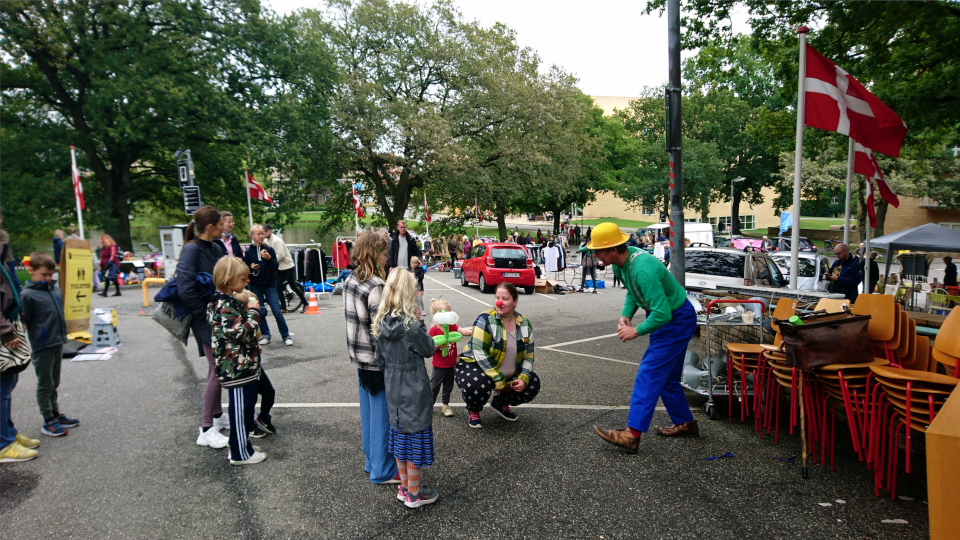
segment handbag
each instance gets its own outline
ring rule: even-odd
[[[152,319],[157,322],[186,346],[192,322],[192,313],[188,312],[182,317],[178,318],[176,313],[176,309],[172,301],[168,301],[159,303],[152,314]]]
[[[799,317],[804,324],[795,326],[787,320],[775,320],[779,327],[786,353],[786,363],[792,367],[805,370],[831,364],[856,364],[873,362],[874,357],[868,333],[869,315],[855,315],[849,312],[833,313],[819,311]]]
[[[32,351],[25,327],[19,319],[13,320],[13,333],[19,340],[19,346],[15,349],[9,349],[0,342],[0,372],[11,374],[23,371],[30,363]]]

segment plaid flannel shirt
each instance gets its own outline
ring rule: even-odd
[[[460,357],[466,362],[474,362],[494,381],[496,389],[502,389],[505,383],[503,374],[498,370],[505,360],[506,353],[505,328],[499,315],[493,309],[480,314],[474,324],[473,333]],[[529,385],[534,359],[534,343],[532,325],[528,318],[516,313],[516,322],[519,328],[517,335],[517,356],[515,360],[519,373],[517,377]]]
[[[375,371],[379,371],[374,359],[375,347],[376,342],[372,335],[371,327],[372,321],[379,307],[382,291],[385,283],[380,277],[374,277],[364,282],[360,282],[354,273],[350,274],[344,282],[343,291],[346,325],[346,332],[349,360],[360,369]]]

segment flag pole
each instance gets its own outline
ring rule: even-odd
[[[866,294],[872,294],[873,290],[868,290],[870,278],[870,241],[871,227],[869,211],[865,221],[865,229],[863,259],[861,262],[863,264],[864,268],[863,289]],[[868,177],[865,180],[872,183],[873,179]],[[869,200],[866,204],[871,204]]]
[[[352,197],[354,202],[355,228],[356,232],[355,233],[357,237],[359,237],[360,229],[359,223],[358,208],[360,205],[359,196],[356,194],[354,185],[352,181],[351,182]]]
[[[797,31],[800,37],[799,65],[796,138],[795,155],[794,193],[793,202],[793,222],[791,240],[790,285],[790,290],[797,290],[799,270],[799,244],[801,216],[800,212],[801,200],[801,178],[805,99],[806,45],[806,34],[810,29],[802,25]]]
[[[425,219],[426,233],[427,238],[430,238],[429,227],[430,220],[428,219],[429,213],[427,201],[427,197],[425,191],[424,192],[425,215]]]
[[[80,238],[85,240],[83,221],[80,199],[76,193],[76,186],[74,185],[74,194],[76,205]],[[75,147],[70,145],[72,169],[71,170],[71,180],[73,185],[80,179],[73,177],[78,174],[78,170],[76,165],[75,152]]]
[[[250,196],[249,189],[249,183],[247,177],[248,174],[247,169],[244,169],[243,182],[245,191],[248,205],[248,211],[249,225],[251,228],[253,224],[252,213],[252,209]]]
[[[852,137],[848,137],[848,158],[846,182],[845,207],[844,227],[843,236],[843,243],[849,247],[850,243],[850,234],[851,204],[852,182],[854,171],[855,152],[854,145],[854,141]]]

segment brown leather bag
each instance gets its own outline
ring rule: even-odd
[[[804,325],[794,326],[787,320],[777,320],[786,353],[786,361],[788,365],[805,370],[831,364],[851,364],[872,362],[874,358],[868,332],[869,315],[855,315],[849,312],[831,313],[820,311],[800,317]]]

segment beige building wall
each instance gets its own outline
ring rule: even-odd
[[[889,207],[884,222],[884,233],[888,234],[930,223],[938,224],[960,230],[960,211],[952,210],[940,207],[936,202],[928,198],[922,199],[911,198],[899,196],[900,204],[898,208]]]
[[[659,222],[659,213],[650,208],[629,207],[627,202],[611,193],[597,193],[596,201],[587,205],[584,210],[584,217],[588,219],[611,218],[655,222]],[[780,219],[774,212],[772,203],[776,196],[772,188],[763,189],[764,204],[753,206],[742,203],[739,211],[744,228],[761,228],[780,225]],[[604,115],[612,115],[615,109],[625,110],[631,101],[639,98],[618,96],[591,96],[595,104],[604,110]],[[719,202],[710,205],[709,216],[714,223],[721,218],[730,219],[730,202]],[[685,215],[687,219],[700,219],[699,211],[685,207]]]

